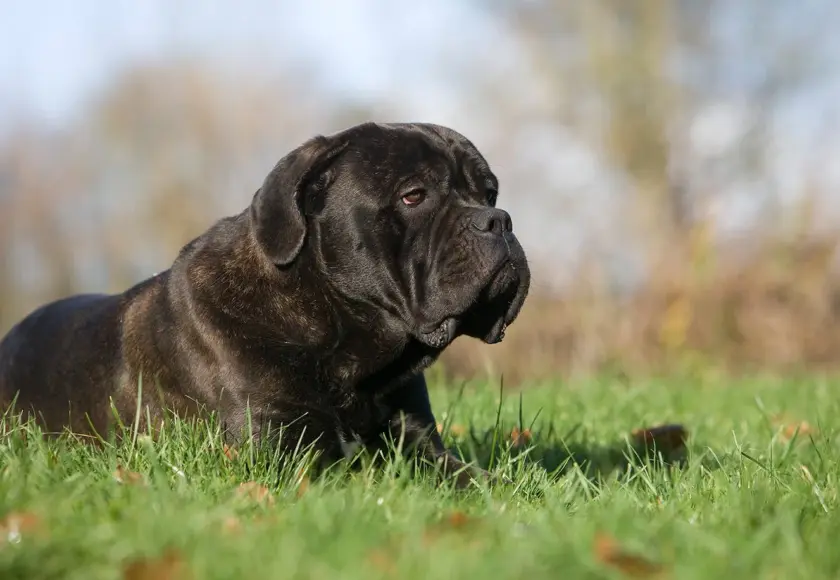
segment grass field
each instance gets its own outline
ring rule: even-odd
[[[402,461],[351,472],[339,469],[311,481],[304,473],[305,456],[280,466],[270,451],[247,447],[225,452],[213,424],[174,423],[154,442],[141,434],[100,450],[68,440],[45,442],[26,428],[17,428],[0,442],[0,578],[261,578],[363,579],[386,578],[608,578],[612,577],[709,578],[840,578],[840,522],[836,487],[840,473],[840,382],[813,377],[728,379],[709,374],[658,380],[603,379],[531,386],[522,392],[500,392],[498,384],[467,384],[463,389],[435,387],[432,398],[448,444],[513,479],[513,484],[461,492],[436,484],[433,477],[409,477]],[[632,429],[677,422],[689,431],[684,461],[664,462],[643,452],[629,437]],[[516,443],[510,435],[515,428],[524,433]],[[665,448],[670,460],[681,450]]]

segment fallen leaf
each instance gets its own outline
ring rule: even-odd
[[[222,528],[224,532],[229,533],[236,533],[240,531],[242,527],[241,522],[239,519],[233,516],[228,516],[222,523]]]
[[[804,437],[817,434],[817,430],[806,421],[794,423],[785,424],[780,435],[781,439],[788,441],[792,440],[795,436]]]
[[[153,559],[141,558],[130,561],[123,567],[123,579],[128,580],[185,580],[193,578],[178,552],[170,549],[166,551],[161,558]]]
[[[473,526],[477,521],[461,511],[454,511],[427,528],[423,535],[423,541],[427,546],[442,537],[450,533],[462,533]],[[474,540],[470,545],[477,545],[479,540]]]
[[[309,476],[303,475],[300,479],[296,492],[296,496],[299,498],[303,496],[308,490],[310,485],[310,481]]]
[[[239,453],[237,449],[232,447],[227,444],[223,444],[223,453],[227,459],[232,461],[238,457]]]
[[[652,578],[661,576],[664,572],[664,568],[658,564],[636,555],[630,554],[622,550],[614,538],[603,534],[597,534],[594,541],[593,549],[595,558],[603,564],[619,571],[624,575],[635,578]]]
[[[125,484],[144,485],[145,482],[142,474],[128,470],[119,465],[118,465],[112,476],[117,482]]]
[[[246,482],[239,485],[237,491],[237,495],[241,497],[245,497],[259,503],[265,503],[268,505],[273,505],[275,501],[268,488],[255,482]]]
[[[674,424],[666,424],[653,427],[633,430],[631,434],[637,444],[655,447],[657,451],[665,453],[677,451],[684,448],[688,437],[688,432],[682,425]]]
[[[466,434],[466,429],[463,425],[455,424],[451,424],[448,429],[449,433],[455,436],[460,436]],[[444,426],[442,423],[436,423],[436,429],[439,434],[443,434]]]
[[[391,555],[382,548],[378,548],[371,551],[368,555],[368,561],[378,570],[383,573],[390,575],[394,575],[396,571],[396,566]]]
[[[268,514],[255,516],[250,522],[255,525],[266,526],[271,526],[276,527],[281,524],[281,519],[276,512],[269,512]]]
[[[522,447],[526,445],[531,441],[532,437],[531,431],[529,429],[525,429],[521,431],[518,427],[514,427],[511,432],[511,438],[514,447]]]
[[[35,514],[28,512],[10,512],[0,522],[0,542],[6,542],[14,544],[19,543],[24,535],[28,535],[41,527],[41,519]]]
[[[450,435],[457,437],[463,436],[466,432],[466,428],[462,425],[458,424],[451,424],[448,431]]]
[[[453,528],[457,529],[463,527],[469,523],[470,519],[464,512],[460,511],[453,511],[446,519],[447,523]]]

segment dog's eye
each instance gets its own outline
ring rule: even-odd
[[[421,189],[416,189],[406,193],[402,195],[401,199],[404,204],[408,206],[414,206],[418,205],[424,201],[426,197],[426,192]]]

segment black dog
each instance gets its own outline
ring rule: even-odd
[[[157,425],[167,408],[185,417],[207,408],[217,411],[229,436],[260,435],[259,424],[284,425],[282,440],[288,445],[313,443],[327,461],[345,457],[348,445],[375,446],[389,431],[427,459],[445,463],[448,474],[465,467],[445,451],[435,425],[422,372],[460,334],[498,343],[527,296],[531,274],[522,248],[513,233],[509,214],[495,207],[498,183],[484,158],[470,141],[452,129],[430,124],[385,124],[365,123],[328,137],[318,135],[284,157],[270,173],[244,212],[221,220],[183,248],[171,268],[118,295],[79,295],[42,306],[14,327],[0,345],[0,405],[32,413],[49,432],[68,428],[77,433],[105,432],[113,418],[111,404],[129,423],[137,410],[138,385],[142,385],[142,409]]]

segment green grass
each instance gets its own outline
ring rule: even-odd
[[[611,536],[627,552],[661,565],[669,578],[840,578],[840,521],[836,488],[840,471],[840,382],[815,378],[730,380],[707,375],[645,381],[610,379],[536,385],[520,393],[506,392],[500,405],[498,384],[469,384],[463,390],[434,388],[435,410],[443,423],[467,428],[460,436],[445,432],[446,442],[513,479],[512,485],[461,492],[436,484],[433,476],[410,477],[403,461],[352,471],[338,469],[299,488],[299,471],[306,456],[281,465],[271,451],[244,447],[233,461],[225,457],[213,423],[173,422],[155,442],[141,434],[100,450],[65,439],[48,441],[34,436],[29,426],[16,428],[0,442],[0,519],[9,512],[32,513],[41,520],[35,529],[0,537],[0,578],[121,578],[127,561],[159,558],[168,550],[178,552],[194,578],[436,578],[620,578],[592,549],[597,535]],[[685,462],[673,465],[637,456],[626,440],[632,428],[677,421],[691,432]],[[774,417],[779,413],[810,424],[816,432],[786,441]],[[271,505],[236,495],[237,485],[248,480],[268,486],[274,501]],[[511,450],[509,433],[521,422],[534,433],[530,452]],[[145,485],[119,483],[112,475],[119,464],[142,475]],[[227,529],[234,519],[240,528]]]

